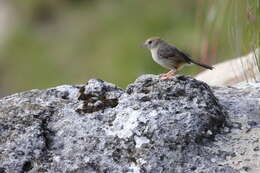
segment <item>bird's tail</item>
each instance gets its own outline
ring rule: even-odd
[[[195,64],[205,68],[208,69],[213,70],[214,67],[213,67],[209,65],[200,63],[192,60],[191,62]]]

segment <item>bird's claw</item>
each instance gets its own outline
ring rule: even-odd
[[[172,79],[170,78],[176,74],[163,74],[160,78],[160,80],[167,80]]]
[[[163,76],[165,77],[161,77],[160,80],[169,80],[170,78],[170,76]]]
[[[171,77],[175,75],[176,70],[172,70],[167,73],[163,74],[162,75],[160,78],[160,80],[167,80],[171,79]]]

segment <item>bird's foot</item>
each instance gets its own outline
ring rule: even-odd
[[[171,79],[171,77],[175,75],[176,71],[177,70],[172,70],[167,73],[163,74],[162,73],[162,77],[161,75],[160,80],[167,80]]]
[[[168,73],[165,73],[160,75],[163,77],[165,77],[169,75]]]
[[[170,80],[172,76],[175,76],[173,75],[166,75],[168,76],[164,76],[160,77],[160,80]]]
[[[160,80],[170,80],[170,76],[165,77],[167,76],[163,77],[161,77]]]

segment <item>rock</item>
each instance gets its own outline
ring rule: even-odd
[[[260,145],[260,83],[242,83],[231,87],[212,87],[214,93],[219,99],[220,103],[224,106],[225,110],[227,110],[229,119],[232,120],[233,128],[231,128],[231,132],[225,135],[217,135],[215,144],[216,146],[215,150],[221,148],[222,152],[235,153],[231,156],[227,156],[225,160],[221,161],[224,164],[228,164],[233,168],[242,172],[258,173],[260,169],[260,153],[257,149]]]
[[[238,161],[246,157],[240,154],[241,142],[245,145],[242,151],[247,158],[258,151],[257,147],[259,135],[257,114],[260,102],[255,103],[248,107],[235,95],[239,93],[245,97],[259,99],[260,89],[245,89],[221,88],[215,87],[212,91],[208,85],[189,77],[179,75],[168,81],[160,81],[157,75],[142,75],[134,83],[129,85],[126,90],[121,89],[114,85],[98,79],[90,79],[86,85],[72,86],[67,85],[44,90],[33,90],[8,96],[0,100],[0,172],[12,173],[31,172],[117,172],[150,173],[165,172],[188,173],[192,172],[217,173],[229,173],[254,170],[253,161],[246,162],[242,160],[245,164],[235,165]],[[250,140],[253,148],[247,148],[245,143],[254,134],[254,138]],[[240,106],[245,107],[242,114]],[[244,135],[241,140],[239,135]],[[259,159],[258,155],[253,159]]]

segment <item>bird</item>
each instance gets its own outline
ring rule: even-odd
[[[168,73],[162,74],[161,80],[167,80],[169,79],[176,74],[177,71],[181,69],[184,65],[191,64],[195,64],[200,66],[204,68],[212,70],[213,68],[212,66],[198,62],[192,59],[189,55],[178,49],[174,46],[169,44],[165,41],[163,40],[159,37],[152,37],[148,39],[143,43],[143,47],[147,47],[150,50],[153,60],[160,65],[170,70]]]

